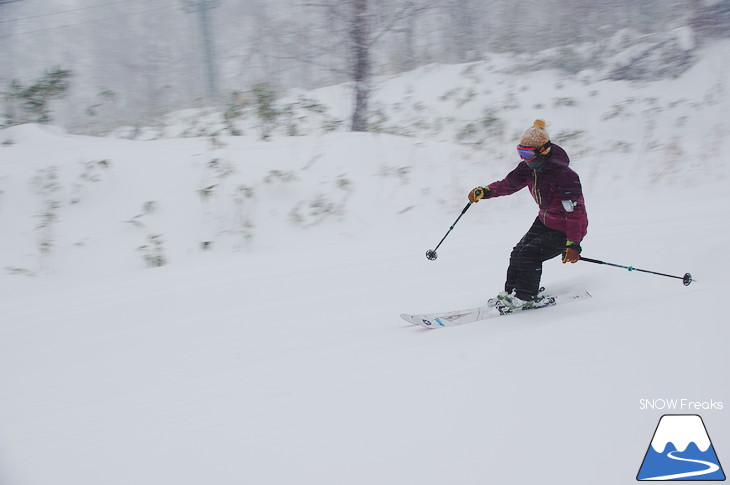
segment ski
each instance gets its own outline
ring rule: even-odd
[[[580,292],[551,296],[545,296],[543,300],[538,306],[534,306],[526,309],[515,311],[509,311],[506,307],[486,305],[474,308],[440,313],[422,314],[400,314],[401,318],[412,324],[432,329],[436,328],[456,326],[497,317],[509,315],[525,311],[536,310],[553,306],[557,304],[565,304],[571,302],[584,300],[593,297],[588,291],[582,291]]]

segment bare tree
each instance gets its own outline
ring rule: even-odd
[[[370,27],[368,13],[368,0],[352,0],[353,16],[351,34],[351,45],[353,61],[354,105],[351,127],[352,131],[368,131],[368,114],[371,79]]]
[[[305,62],[316,62],[322,67],[341,74],[353,84],[353,111],[351,121],[351,131],[368,131],[369,103],[372,90],[372,79],[374,68],[374,52],[383,38],[392,33],[407,33],[409,41],[406,45],[410,46],[409,56],[413,55],[414,33],[413,18],[428,8],[432,8],[433,0],[402,0],[382,3],[378,0],[321,0],[317,2],[304,3],[305,6],[318,8],[322,12],[320,30],[324,30],[325,36],[318,35],[312,36],[319,43],[311,51]],[[335,66],[323,64],[333,60],[334,55]]]
[[[477,59],[479,47],[477,37],[477,5],[472,0],[449,0],[445,5],[447,17],[451,27],[451,37],[456,54],[456,61],[461,62],[473,61]]]
[[[213,97],[218,93],[217,71],[217,67],[213,29],[211,25],[211,15],[210,11],[220,5],[220,0],[183,0],[184,7],[190,12],[196,11],[199,16],[203,47],[203,57],[206,68],[206,81],[207,93],[209,97]]]

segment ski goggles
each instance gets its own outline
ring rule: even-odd
[[[527,162],[534,160],[538,156],[539,152],[539,148],[526,146],[522,145],[517,145],[517,150],[519,155],[521,159]]]
[[[523,145],[521,144],[517,145],[517,150],[520,157],[526,162],[530,162],[536,159],[540,155],[546,155],[549,151],[550,147],[552,146],[550,140],[546,144],[540,147],[535,147]]]

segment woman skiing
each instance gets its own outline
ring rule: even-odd
[[[581,243],[587,232],[588,221],[579,177],[569,166],[569,157],[561,147],[551,143],[544,120],[538,119],[523,135],[516,149],[522,161],[503,180],[472,189],[468,195],[469,201],[475,203],[482,199],[510,195],[527,186],[539,207],[538,216],[528,231],[512,250],[504,289],[497,297],[489,300],[489,304],[499,306],[510,312],[539,306],[543,297],[538,296],[542,271],[542,263],[561,254],[563,263],[575,263],[580,259]]]

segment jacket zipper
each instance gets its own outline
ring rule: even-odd
[[[537,186],[537,171],[533,169],[533,198],[535,199],[539,206],[541,206],[542,202],[541,194]],[[547,207],[542,212],[543,224],[547,225]]]
[[[541,195],[537,187],[537,171],[533,169],[533,177],[534,175],[533,184],[533,197],[539,205],[542,203],[541,199]]]

